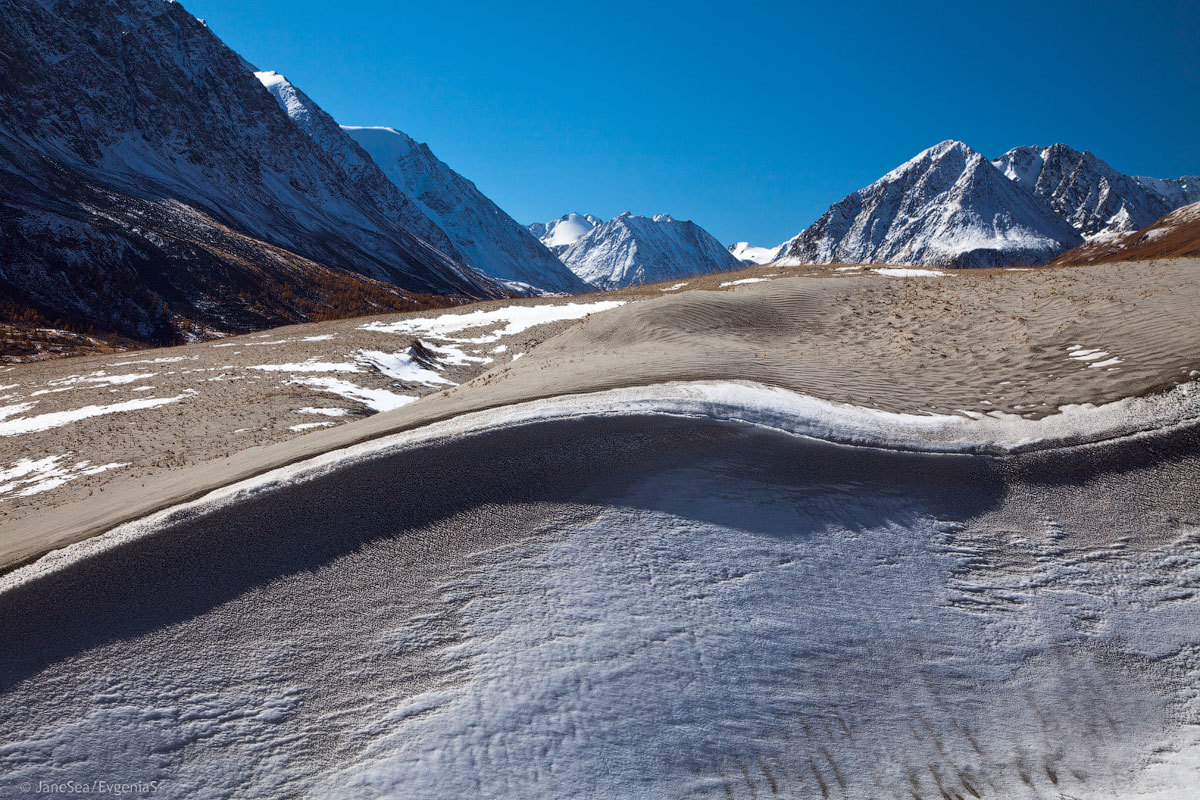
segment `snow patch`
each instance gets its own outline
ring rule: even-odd
[[[414,357],[411,350],[394,353],[379,351],[362,350],[359,355],[360,361],[384,375],[398,381],[428,385],[457,385],[423,364]]]
[[[126,466],[129,463],[112,463],[93,466],[89,460],[79,461],[73,464],[61,464],[71,453],[60,455],[48,456],[37,459],[21,459],[0,470],[0,501],[12,497],[24,497],[42,493],[59,487],[81,476],[89,476]]]
[[[417,396],[400,395],[387,390],[362,387],[344,380],[328,377],[316,377],[314,378],[297,378],[286,382],[292,385],[304,385],[335,394],[364,405],[373,411],[380,412],[392,410],[416,401]]]
[[[68,411],[54,412],[28,417],[19,417],[0,422],[0,436],[12,436],[40,432],[92,417],[115,413],[121,413],[158,407],[183,400],[195,394],[194,390],[189,389],[176,396],[164,398],[141,398],[108,405],[92,405]]]
[[[32,392],[30,396],[36,396],[70,390],[84,385],[89,386],[122,385],[151,378],[159,374],[146,372],[117,375],[108,375],[105,371],[101,370],[86,375],[74,376],[49,381],[44,385],[58,387],[54,389],[43,389]]]
[[[346,409],[338,407],[303,407],[295,411],[295,413],[326,416],[333,417],[339,417],[347,415],[350,412]]]
[[[322,422],[302,423],[289,426],[288,430],[295,432],[332,426],[336,423],[324,421]]]
[[[870,271],[890,277],[936,277],[945,276],[947,273],[937,270],[914,268],[877,268]]]
[[[500,308],[426,318],[410,318],[391,323],[373,322],[362,325],[359,329],[388,333],[426,336],[460,344],[486,344],[495,342],[503,337],[515,335],[535,326],[580,318],[624,305],[626,301],[600,301],[591,303],[571,303],[560,305],[507,306]],[[472,329],[489,327],[503,325],[489,334],[474,338],[454,338],[453,334]]]

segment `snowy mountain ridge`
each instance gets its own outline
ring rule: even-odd
[[[1044,264],[1059,253],[1082,242],[1080,235],[1043,203],[1000,172],[992,163],[962,142],[947,140],[918,154],[868,186],[845,197],[788,244],[778,259],[783,264],[871,262],[961,267]]]
[[[737,269],[742,264],[713,237],[692,221],[677,221],[667,213],[650,218],[625,212],[610,221],[594,226],[562,251],[561,259],[578,276],[594,286],[606,290]]]
[[[1025,146],[1014,148],[992,162],[1006,176],[1046,203],[1086,238],[1098,235],[1129,232],[1145,227],[1181,205],[1200,200],[1200,183],[1192,179],[1152,179],[1132,177],[1119,172],[1089,151],[1081,151],[1064,144],[1047,146]]]
[[[256,71],[254,75],[272,95],[291,120],[339,165],[349,176],[406,229],[448,256],[460,262],[466,261],[444,230],[399,187],[394,184],[371,156],[329,115],[281,74],[273,71]]]
[[[777,250],[782,263],[830,263],[836,261],[870,261],[933,266],[1041,265],[1086,240],[1102,240],[1145,227],[1177,207],[1200,200],[1200,178],[1158,179],[1123,175],[1089,152],[1063,145],[1018,147],[989,162],[962,142],[948,141],[930,148],[885,174],[881,179],[841,200],[812,225]],[[758,260],[772,251],[738,244],[730,247],[745,260]]]
[[[575,276],[553,253],[548,251],[526,228],[514,220],[466,179],[435,156],[426,144],[418,143],[406,134],[389,127],[342,126],[342,130],[367,152],[391,182],[445,232],[467,263],[491,276],[501,279],[511,288],[524,293],[529,290],[575,293],[591,290],[589,286]]]

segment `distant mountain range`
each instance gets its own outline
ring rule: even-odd
[[[280,73],[256,70],[174,1],[146,0],[90,2],[0,0],[0,321],[67,326],[162,344],[312,319],[523,294],[611,289],[737,268],[744,263],[870,261],[946,266],[1041,265],[1086,241],[1093,245],[1139,230],[1184,204],[1200,201],[1200,178],[1158,179],[1123,175],[1092,154],[1062,145],[1018,147],[991,162],[961,142],[945,141],[835,204],[814,224],[778,247],[722,246],[694,222],[623,214],[609,221],[578,213],[523,227],[428,149],[395,128],[341,126]]]
[[[965,267],[983,267],[1001,264],[1026,265],[1046,263],[1056,255],[1082,242],[1080,234],[1038,199],[1007,178],[985,158],[960,142],[946,141],[923,152],[870,185],[844,198],[789,243],[779,260],[785,263],[877,262]]]
[[[1183,204],[1200,200],[1200,178],[1158,179],[1123,175],[1092,154],[1063,145],[1017,147],[991,162],[962,142],[948,140],[926,150],[868,186],[845,197],[808,228],[777,248],[755,248],[741,242],[729,248],[744,261],[764,263],[763,258],[788,263],[880,262],[947,267],[984,267],[1006,265],[1042,265],[1086,241],[1140,229]]]
[[[719,242],[694,222],[676,220],[668,213],[649,218],[626,212],[603,224],[593,216],[572,213],[546,223],[535,223],[529,227],[576,275],[596,288],[609,290],[735,269],[742,265]]]
[[[787,243],[774,247],[759,247],[751,246],[748,242],[742,241],[729,245],[728,250],[735,258],[744,263],[765,264],[775,260],[785,248]]]

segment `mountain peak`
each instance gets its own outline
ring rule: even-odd
[[[947,139],[927,149],[917,156],[917,158],[928,157],[936,158],[952,153],[967,156],[976,155],[975,151],[967,144],[959,140]]]
[[[1028,145],[1014,148],[992,162],[1005,176],[1038,198],[1085,237],[1130,231],[1145,227],[1187,200],[1188,194],[1177,190],[1175,182],[1163,181],[1156,185],[1120,173],[1090,151],[1077,149],[1061,142],[1048,146]]]
[[[740,262],[709,234],[693,222],[675,220],[667,214],[661,214],[652,219],[627,212],[593,228],[562,252],[561,257],[564,263],[582,279],[601,289],[612,289],[735,269],[741,266]]]
[[[947,140],[921,152],[877,181],[843,199],[789,244],[783,257],[792,263],[879,262],[967,267],[1044,263],[1080,241],[1079,236],[1060,218],[1011,181],[987,160],[961,141]]]

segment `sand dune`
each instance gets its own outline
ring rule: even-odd
[[[477,345],[446,343],[477,359],[447,367],[453,388],[414,384],[400,390],[385,376],[329,373],[328,377],[423,399],[363,420],[363,408],[307,383],[314,374],[224,369],[229,364],[345,362],[363,349],[392,350],[408,345],[413,336],[386,333],[370,319],[288,330],[254,339],[242,338],[223,348],[206,344],[167,350],[179,365],[130,365],[126,369],[177,373],[172,378],[253,376],[226,384],[166,383],[164,374],[150,381],[162,392],[196,391],[196,396],[166,407],[164,414],[125,421],[105,416],[20,441],[10,460],[39,458],[69,450],[93,464],[125,464],[122,468],[77,478],[50,493],[0,501],[0,565],[14,563],[227,484],[319,453],[470,412],[566,394],[693,380],[748,380],[836,402],[895,412],[979,415],[999,411],[1037,418],[1068,404],[1105,402],[1164,391],[1198,371],[1200,274],[1193,260],[1034,271],[964,271],[941,277],[897,278],[854,271],[760,268],[743,272],[770,280],[720,289],[730,276],[699,278],[681,292],[662,293],[655,288],[600,296],[627,301],[579,322],[569,319]],[[297,415],[297,408],[333,406],[350,412],[339,419]],[[336,426],[300,434],[291,425],[331,420]],[[491,327],[446,334],[454,338],[491,338]],[[39,397],[44,404],[77,396],[65,391]],[[82,369],[59,362],[38,369]],[[405,314],[394,321],[429,318]]]

